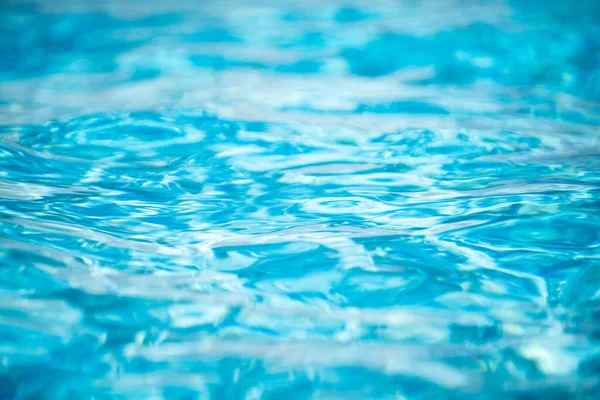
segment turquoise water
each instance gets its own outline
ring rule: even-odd
[[[293,1],[0,1],[0,399],[597,399],[600,389],[600,4],[593,1]]]

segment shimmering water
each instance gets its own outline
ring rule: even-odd
[[[0,1],[0,398],[5,399],[564,399],[596,399],[600,391],[600,3],[593,1],[301,1]]]

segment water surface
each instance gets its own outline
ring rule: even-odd
[[[0,1],[0,397],[11,399],[495,399],[594,399],[600,391],[600,8],[595,1],[370,1],[43,1]]]

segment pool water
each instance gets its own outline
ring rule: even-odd
[[[596,1],[356,0],[202,1],[0,1],[0,399],[597,399],[600,391],[600,5]]]

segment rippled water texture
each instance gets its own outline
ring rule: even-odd
[[[0,399],[597,399],[600,393],[600,5],[593,1],[293,1],[0,1]]]

